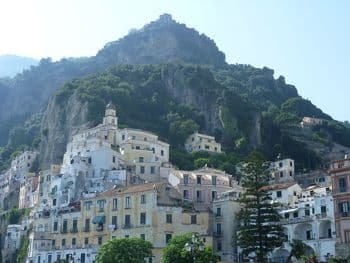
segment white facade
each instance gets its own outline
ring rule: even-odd
[[[196,132],[188,137],[185,143],[185,147],[186,151],[190,152],[201,151],[205,151],[217,153],[221,153],[221,144],[215,141],[215,137],[209,135],[203,134]]]
[[[8,225],[6,233],[4,248],[7,251],[11,251],[19,249],[21,244],[22,228],[22,226],[20,225],[14,224],[12,225]]]
[[[294,180],[295,169],[294,166],[294,161],[295,160],[287,158],[289,159],[278,160],[274,162],[272,162],[270,166],[270,170],[271,178],[270,177],[271,183],[282,183],[292,181]]]
[[[315,253],[320,261],[325,261],[331,257],[335,257],[335,245],[336,239],[335,232],[334,209],[333,200],[329,188],[325,187],[311,187],[302,191],[297,197],[298,197],[294,204],[290,204],[284,209],[279,212],[283,216],[282,224],[287,241],[291,241],[294,239],[302,240],[308,247],[308,253]],[[275,250],[273,256],[276,260],[288,257],[290,247],[288,242],[286,242],[283,249],[281,248]]]

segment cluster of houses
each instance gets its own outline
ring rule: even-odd
[[[8,225],[3,244],[3,262],[11,262],[11,254],[20,248],[24,236],[30,239],[26,262],[35,263],[51,263],[63,260],[71,262],[94,263],[100,246],[107,241],[115,238],[138,237],[153,243],[153,256],[146,259],[146,262],[161,262],[162,251],[173,236],[190,232],[197,233],[204,243],[213,247],[220,257],[222,262],[241,262],[243,258],[233,239],[237,224],[235,217],[240,208],[239,198],[244,190],[232,176],[222,171],[205,167],[192,171],[179,170],[169,163],[169,144],[161,141],[157,135],[145,131],[127,128],[119,129],[116,108],[108,103],[102,124],[90,129],[79,131],[67,145],[62,164],[58,165],[51,165],[49,169],[36,174],[29,171],[38,153],[32,152],[24,152],[12,161],[11,168],[0,177],[0,207],[4,212],[14,207],[31,209],[29,216],[24,218],[20,225]],[[285,262],[290,250],[288,240],[301,239],[308,247],[308,253],[314,253],[323,261],[336,256],[346,257],[350,255],[350,214],[349,210],[350,190],[350,159],[346,159],[331,164],[330,175],[322,173],[323,179],[319,176],[311,186],[299,184],[295,179],[294,161],[290,159],[279,160],[271,163],[271,180],[266,189],[271,193],[272,201],[284,204],[280,211],[286,241],[283,247],[277,248],[271,253],[270,258],[274,262]],[[221,153],[221,145],[211,136],[195,133],[186,140],[185,147],[187,151],[206,151],[216,153]]]

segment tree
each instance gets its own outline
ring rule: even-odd
[[[279,224],[280,216],[277,211],[278,204],[272,204],[270,195],[265,187],[268,181],[268,166],[260,153],[252,153],[242,168],[242,185],[246,190],[240,200],[242,207],[237,216],[239,223],[237,238],[238,245],[242,248],[244,254],[255,253],[256,258],[256,262],[261,263],[267,262],[267,254],[277,247],[281,246],[283,242],[283,231],[281,225]]]
[[[213,262],[213,263],[218,261],[218,256],[214,253],[212,248],[209,246],[205,246],[203,252],[199,248],[205,244],[197,236],[197,242],[192,242],[192,233],[188,233],[186,234],[173,237],[166,247],[163,252],[163,263],[189,263],[193,262],[193,255],[196,259],[196,263],[204,263]],[[186,243],[192,244],[194,248],[193,252],[187,252],[185,248]]]
[[[305,254],[307,247],[308,246],[301,241],[302,240],[297,240],[293,239],[291,243],[290,241],[291,250],[289,255],[286,261],[287,263],[291,263],[291,260],[293,256],[299,260]]]
[[[96,261],[98,263],[144,263],[146,258],[152,256],[152,244],[148,241],[142,239],[136,238],[123,238],[119,239],[113,239],[109,241],[102,245],[97,256]]]

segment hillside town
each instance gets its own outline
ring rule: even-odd
[[[25,241],[29,242],[25,261],[29,263],[50,263],[64,261],[69,262],[94,263],[101,245],[108,241],[117,238],[137,237],[153,243],[153,256],[144,261],[156,263],[162,261],[162,251],[174,236],[187,233],[196,233],[205,245],[210,245],[219,256],[221,262],[246,262],[240,247],[233,241],[237,228],[236,215],[242,205],[239,200],[245,190],[232,174],[206,166],[192,171],[181,170],[169,163],[169,144],[160,140],[157,135],[147,131],[130,128],[119,128],[116,107],[110,102],[106,107],[103,122],[95,127],[78,131],[67,145],[61,164],[51,164],[49,169],[35,173],[31,169],[39,153],[26,150],[12,160],[10,169],[0,175],[0,208],[3,215],[15,208],[25,211],[18,224],[8,224],[3,239],[2,262],[14,262],[13,255]],[[290,241],[301,240],[307,247],[307,253],[317,255],[318,262],[325,262],[332,258],[348,258],[350,254],[350,215],[349,211],[350,189],[350,156],[345,155],[344,160],[334,160],[326,171],[311,171],[306,182],[296,173],[294,160],[278,157],[269,164],[270,180],[265,189],[271,194],[272,202],[281,204],[279,211],[285,239],[283,246],[276,248],[268,256],[270,262],[286,262],[291,250]],[[188,152],[203,151],[218,153],[224,151],[214,137],[196,132],[187,138],[184,146]],[[321,121],[306,117],[301,124],[303,128]]]

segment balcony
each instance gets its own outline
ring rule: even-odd
[[[216,231],[215,233],[214,231],[214,236],[218,238],[218,237],[222,237],[223,235],[223,231]]]
[[[65,234],[69,232],[68,231],[67,229],[62,229],[61,232],[61,234]]]
[[[306,217],[289,218],[285,218],[280,221],[281,224],[295,224],[300,223],[313,221],[313,219],[309,216],[304,216]]]
[[[103,224],[99,225],[96,226],[96,231],[100,232],[104,230]]]
[[[90,227],[84,227],[83,230],[83,232],[90,232]]]
[[[121,228],[125,229],[129,229],[133,227],[132,224],[125,224],[121,226],[123,227]]]
[[[78,233],[78,229],[76,228],[72,228],[71,230],[70,228],[70,233]]]

